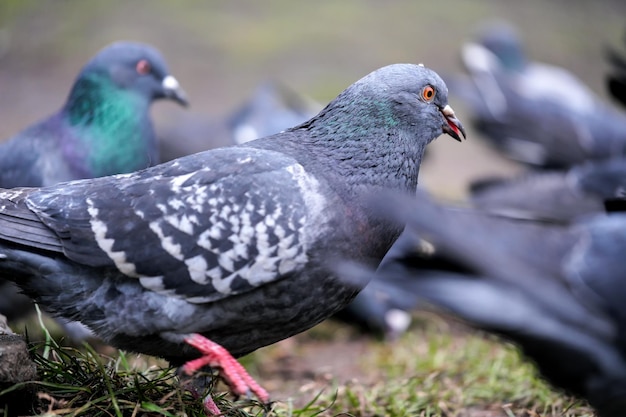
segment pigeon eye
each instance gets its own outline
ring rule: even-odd
[[[143,75],[149,74],[151,70],[151,66],[150,64],[147,60],[143,59],[139,61],[138,61],[136,65],[136,70],[138,74]]]
[[[434,99],[435,95],[435,89],[433,86],[427,85],[427,86],[423,88],[421,94],[422,98],[426,101],[431,101]]]

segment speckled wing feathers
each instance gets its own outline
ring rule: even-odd
[[[99,179],[70,189],[60,186],[33,194],[29,200],[29,207],[40,216],[43,222],[61,237],[65,253],[70,259],[93,266],[113,266],[127,276],[137,278],[145,288],[155,291],[177,294],[193,302],[207,302],[246,291],[299,270],[306,261],[307,235],[304,225],[308,214],[303,187],[315,182],[294,160],[274,152],[245,148],[231,148],[227,150],[201,154],[134,174],[127,174],[124,182],[115,181],[114,177]]]

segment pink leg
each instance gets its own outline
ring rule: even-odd
[[[182,368],[189,376],[204,366],[208,366],[218,369],[223,379],[229,386],[234,394],[239,396],[248,395],[251,391],[263,403],[269,403],[269,395],[247,372],[225,348],[199,334],[193,334],[185,338],[185,342],[202,352],[203,356],[197,359],[187,362]],[[220,412],[211,398],[212,407]],[[205,407],[209,407],[205,401]]]

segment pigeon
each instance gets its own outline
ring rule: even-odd
[[[211,149],[222,147],[230,146],[234,144],[228,126],[222,120],[214,119],[200,112],[184,112],[174,118],[172,122],[168,122],[165,127],[159,128],[158,133],[159,152],[163,163],[185,156]]]
[[[162,159],[166,161],[210,149],[244,143],[248,141],[274,134],[303,122],[314,116],[321,107],[278,82],[269,80],[260,84],[246,101],[223,120],[212,120],[204,114],[187,112],[183,114],[171,125],[161,131],[159,140]]]
[[[318,108],[316,104],[276,81],[266,81],[259,85],[248,100],[228,118],[226,123],[231,141],[239,144],[278,132],[297,124],[313,116],[313,109]],[[364,288],[349,305],[333,316],[343,322],[359,328],[364,332],[389,339],[395,339],[406,331],[411,322],[410,310],[414,309],[417,303],[413,294],[402,293],[382,282],[372,281]]]
[[[611,72],[606,79],[607,88],[611,96],[619,103],[623,106],[626,106],[626,53],[618,51],[611,47],[607,52],[607,58],[612,67]],[[626,33],[624,39],[624,43],[626,46]]]
[[[175,78],[170,74],[161,53],[149,45],[132,42],[116,42],[102,49],[83,67],[72,87],[66,102],[60,110],[45,120],[35,123],[0,145],[0,187],[7,188],[30,186],[35,187],[52,185],[58,182],[132,172],[159,163],[158,149],[149,113],[151,102],[161,98],[172,99],[183,105],[187,104],[186,95]]]
[[[149,113],[151,102],[161,98],[171,99],[183,105],[188,105],[186,95],[175,78],[169,74],[165,61],[160,52],[153,47],[145,44],[124,41],[108,45],[95,55],[82,69],[73,85],[66,102],[60,110],[46,119],[30,126],[0,145],[0,187],[5,188],[28,186],[36,187],[52,185],[59,182],[130,172],[158,163],[158,149]],[[14,320],[32,311],[32,301],[19,294],[11,283],[0,280],[0,313]],[[74,339],[80,339],[80,332],[74,335]],[[63,326],[69,331],[73,327]]]
[[[236,396],[252,393],[263,402],[269,401],[269,394],[233,359],[312,327],[345,306],[359,291],[340,282],[329,265],[337,258],[347,257],[365,261],[379,262],[402,230],[390,222],[372,218],[360,197],[376,190],[391,189],[411,193],[416,189],[421,157],[427,144],[444,133],[461,142],[465,130],[447,102],[447,86],[435,72],[421,65],[395,64],[378,69],[347,88],[310,120],[277,134],[236,146],[209,150],[132,173],[65,183],[43,188],[23,188],[0,191],[0,277],[11,280],[50,313],[86,324],[101,340],[121,349],[162,357],[190,376],[205,365],[217,370]],[[207,414],[220,413],[210,396],[204,397]]]
[[[419,194],[413,198],[395,195],[383,200],[377,195],[379,213],[407,226],[395,245],[398,256],[383,269],[368,273],[375,278],[403,284],[405,289],[446,312],[451,313],[479,328],[502,336],[519,345],[526,356],[535,362],[543,376],[550,382],[568,393],[588,400],[600,417],[621,417],[626,407],[626,312],[623,301],[626,294],[626,286],[623,281],[626,271],[623,254],[626,249],[626,215],[621,213],[594,215],[569,224],[540,222],[507,218],[468,208],[449,207],[436,204],[426,195]],[[346,283],[363,279],[364,269],[352,266],[339,268],[347,275]]]
[[[268,80],[260,84],[255,90],[249,100],[245,103],[230,116],[227,123],[230,128],[234,143],[241,144],[262,137],[268,136],[306,121],[317,113],[318,106],[311,101],[293,91],[287,87],[275,81]]]
[[[419,300],[414,294],[405,292],[402,288],[380,280],[371,280],[347,307],[335,314],[333,318],[357,328],[365,334],[392,341],[397,339],[408,330],[412,322],[411,311],[416,309],[419,304]]]
[[[489,178],[473,182],[470,187],[470,199],[473,206],[485,211],[505,216],[546,221],[569,223],[583,216],[606,212],[606,201],[618,198],[626,192],[626,158],[616,158],[603,161],[591,161],[584,164],[575,166],[565,171],[534,171],[523,174],[519,177],[509,179],[497,178]]]
[[[420,303],[419,298],[413,293],[404,289],[402,284],[398,284],[387,280],[373,279],[359,293],[349,305],[333,316],[337,320],[356,327],[365,333],[388,340],[395,340],[408,330],[412,321],[411,311],[416,310]],[[398,246],[394,244],[386,254],[377,268],[384,269],[389,262],[394,262]]]
[[[250,98],[222,122],[210,120],[203,114],[185,113],[175,125],[165,130],[160,141],[162,154],[165,161],[208,149],[242,143],[279,132],[306,120],[314,115],[312,109],[318,107],[309,100],[276,81],[268,80],[257,86]],[[415,297],[411,294],[401,293],[383,283],[371,282],[347,307],[332,317],[342,322],[354,326],[366,333],[394,340],[406,331],[411,322],[410,310],[415,307]],[[210,138],[210,142],[205,139]]]
[[[626,115],[602,100],[573,74],[562,68],[531,61],[526,56],[520,36],[512,26],[503,22],[496,22],[483,28],[476,40],[466,43],[462,48],[462,61],[469,75],[469,81],[460,79],[448,83],[450,88],[472,110],[471,123],[491,145],[510,158],[533,167],[562,169],[591,160],[600,160],[626,154]]]

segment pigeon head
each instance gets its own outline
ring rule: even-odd
[[[374,103],[378,106],[382,105],[388,108],[391,126],[396,123],[406,132],[410,132],[426,138],[428,143],[444,132],[459,141],[466,136],[462,125],[455,115],[448,103],[448,88],[438,74],[422,65],[398,64],[385,67],[371,74],[372,80],[367,77],[362,80],[364,85],[371,86],[370,95]]]
[[[86,64],[79,76],[76,86],[78,89],[83,79],[89,82],[99,82],[112,89],[132,93],[149,102],[155,99],[166,98],[171,99],[184,106],[188,104],[186,95],[175,78],[170,74],[164,59],[160,52],[155,48],[145,44],[124,41],[111,44],[103,49]],[[73,88],[70,98],[75,91]]]
[[[81,173],[79,177],[94,177],[134,171],[158,163],[158,155],[155,136],[149,114],[150,105],[155,99],[169,98],[183,105],[187,103],[186,95],[175,78],[170,75],[162,55],[154,48],[148,45],[130,42],[117,42],[104,48],[84,66],[73,86],[61,114],[61,120],[69,126],[68,133],[62,140],[66,157],[76,166],[74,170]]]
[[[480,29],[476,37],[476,41],[465,45],[463,49],[463,60],[465,65],[471,68],[480,65],[485,65],[492,66],[497,65],[507,71],[516,72],[520,72],[524,70],[528,64],[522,41],[519,34],[515,28],[506,22],[497,21],[489,23]]]
[[[309,127],[313,133],[324,134],[331,132],[343,141],[348,135],[355,138],[366,137],[377,131],[393,132],[406,138],[420,138],[425,145],[444,133],[448,134],[458,141],[465,136],[464,128],[448,104],[448,88],[438,74],[420,64],[394,64],[379,69],[367,75],[346,89],[314,118],[301,126]]]
[[[419,167],[426,146],[444,132],[459,141],[466,135],[463,127],[448,104],[448,90],[443,80],[433,71],[421,65],[409,64],[393,64],[379,69],[367,75],[343,91],[312,119],[289,130],[295,132],[304,128],[308,135],[297,140],[309,142],[309,147],[315,147],[314,153],[324,155],[330,172],[337,172],[353,186],[356,184],[398,188],[397,180],[404,184],[401,188],[409,190],[416,186]],[[385,159],[387,165],[381,163]]]

